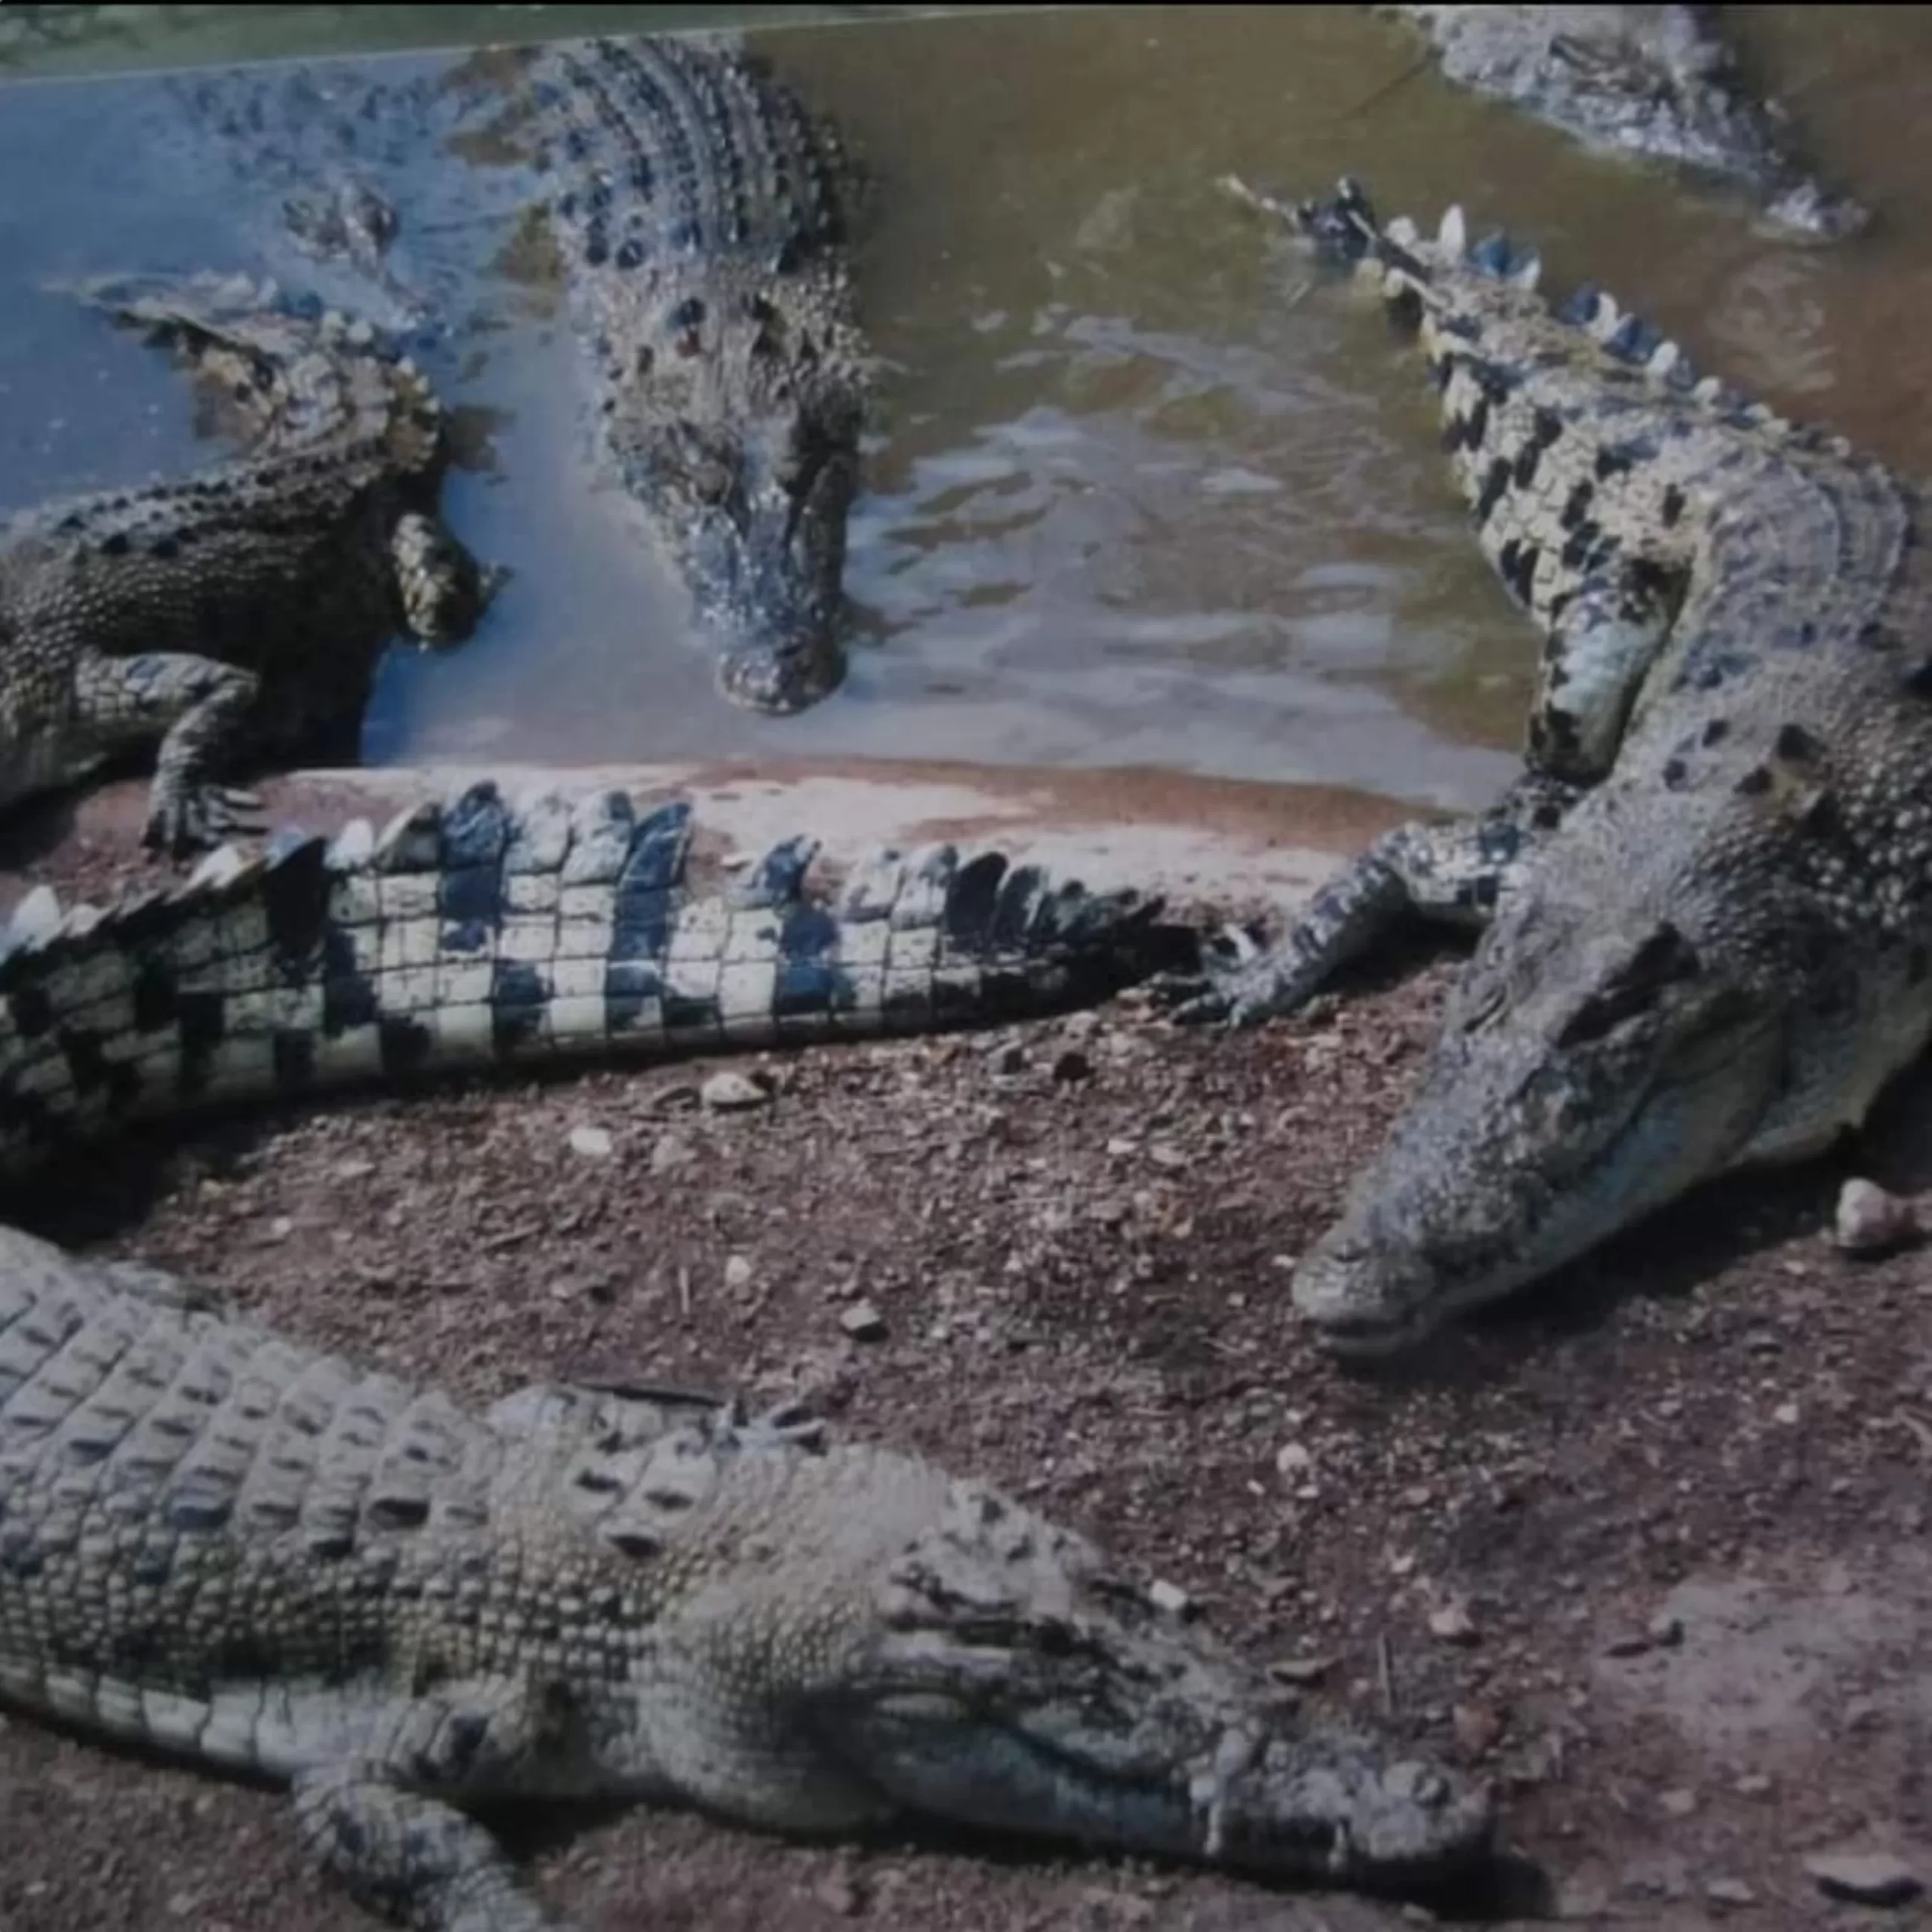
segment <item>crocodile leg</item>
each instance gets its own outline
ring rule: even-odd
[[[291,1789],[298,1832],[307,1854],[365,1909],[423,1932],[567,1932],[530,1894],[491,1833],[460,1809],[461,1800],[513,1790],[519,1764],[542,1761],[558,1748],[561,1713],[534,1684],[464,1686],[408,1704],[386,1749],[296,1775]]]
[[[1547,777],[1525,776],[1493,808],[1441,824],[1412,820],[1384,833],[1321,887],[1275,946],[1231,964],[1209,962],[1199,979],[1166,979],[1161,990],[1175,1001],[1174,1017],[1185,1022],[1218,1021],[1245,1026],[1291,1012],[1309,1001],[1344,965],[1363,955],[1402,924],[1414,919],[1463,931],[1480,931],[1520,880],[1543,839],[1558,826],[1577,792]]]
[[[75,679],[75,706],[99,742],[110,747],[160,738],[145,836],[148,845],[174,854],[218,842],[223,836],[260,829],[249,816],[260,804],[254,793],[215,786],[209,780],[256,703],[261,685],[254,672],[214,660],[182,653],[145,653],[128,658],[90,651],[77,666]]]

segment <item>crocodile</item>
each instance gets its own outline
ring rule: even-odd
[[[309,748],[358,721],[381,651],[398,630],[430,646],[460,642],[473,630],[491,582],[445,526],[436,507],[447,454],[438,401],[414,364],[389,352],[365,324],[331,311],[309,312],[243,277],[100,278],[67,291],[176,348],[218,410],[247,439],[243,454],[186,477],[45,503],[14,517],[0,534],[0,807],[80,780],[117,757],[154,747],[155,764],[144,839],[176,855],[209,846],[251,824],[253,795],[217,781],[242,757]]]
[[[872,361],[857,323],[846,246],[860,180],[835,131],[744,54],[679,39],[648,38],[562,45],[543,51],[529,76],[527,102],[537,166],[551,183],[550,207],[573,328],[586,361],[602,457],[691,600],[698,629],[718,651],[718,688],[731,701],[767,712],[794,713],[828,696],[844,676],[843,569]]]
[[[1373,11],[1406,20],[1426,38],[1451,81],[1521,108],[1595,149],[1657,159],[1740,184],[1755,195],[1769,223],[1787,235],[1830,242],[1856,234],[1869,225],[1869,211],[1847,193],[1819,181],[1794,152],[1789,114],[1751,92],[1708,7],[1684,5],[1387,5]]]
[[[1292,1283],[1296,1306],[1332,1348],[1364,1353],[1412,1344],[1460,1312],[1531,1284],[1702,1182],[1740,1167],[1804,1160],[1860,1124],[1882,1087],[1919,1054],[1932,1027],[1932,719],[1922,490],[1835,436],[1788,423],[1692,367],[1678,346],[1588,285],[1554,309],[1537,293],[1537,257],[1499,233],[1473,242],[1457,208],[1429,240],[1407,220],[1382,227],[1358,185],[1346,180],[1333,198],[1291,208],[1229,183],[1288,219],[1305,244],[1364,278],[1419,337],[1442,401],[1444,442],[1487,557],[1546,639],[1522,775],[1492,808],[1462,820],[1395,828],[1319,891],[1299,921],[1260,955],[1215,959],[1182,1017],[1251,1023],[1291,1010],[1410,915],[1480,932],[1411,1099]]]
[[[1486,1785],[1352,1727],[1292,1710],[1210,1635],[1085,1540],[987,1487],[884,1448],[829,1442],[810,1414],[632,1386],[536,1385],[486,1411],[268,1332],[143,1263],[85,1259],[0,1229],[0,1703],[91,1732],[285,1783],[307,1854],[363,1906],[433,1932],[515,1932],[565,1924],[538,1903],[477,1811],[534,1800],[682,1802],[769,1830],[835,1835],[918,1817],[1195,1860],[1278,1881],[1423,1890],[1492,1864],[1494,1798]],[[854,869],[835,906],[805,889],[813,844],[789,839],[709,895],[691,879],[689,807],[599,792],[510,803],[488,782],[328,839],[287,834],[251,858],[224,846],[185,882],[102,910],[30,894],[0,941],[0,1168],[14,1183],[131,1121],[445,1072],[931,1029],[1083,1003],[1192,948],[1194,936],[1131,892],[1096,895],[998,854],[888,853]]]

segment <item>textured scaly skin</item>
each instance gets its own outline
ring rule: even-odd
[[[1546,640],[1524,781],[1474,821],[1398,828],[1331,881],[1272,952],[1220,975],[1190,1011],[1250,1023],[1291,1008],[1409,914],[1487,928],[1455,989],[1418,1090],[1331,1230],[1297,1272],[1295,1303],[1333,1346],[1366,1352],[1415,1340],[1457,1312],[1531,1283],[1703,1180],[1743,1165],[1804,1159],[1860,1123],[1882,1086],[1923,1049],[1932,1017],[1932,716],[1921,491],[1838,439],[1792,427],[1690,371],[1677,348],[1587,288],[1554,314],[1534,292],[1537,262],[1497,235],[1469,247],[1459,210],[1426,242],[1406,222],[1381,229],[1359,189],[1347,182],[1332,202],[1285,211],[1321,252],[1351,264],[1418,331],[1443,403],[1445,442],[1486,552]]]
[[[560,45],[540,58],[530,85],[539,164],[556,183],[551,202],[571,315],[592,377],[603,451],[691,598],[698,626],[720,654],[718,687],[733,700],[768,712],[796,712],[827,695],[844,677],[842,572],[871,361],[857,325],[844,247],[857,179],[834,131],[742,55],[678,39],[644,38]]]
[[[155,1269],[82,1261],[0,1228],[0,1697],[18,1709],[288,1783],[306,1847],[365,1905],[431,1932],[512,1932],[559,1925],[522,1887],[473,1807],[528,1797],[676,1801],[774,1830],[837,1833],[910,1814],[1204,1860],[1256,1874],[1400,1887],[1481,1859],[1492,1829],[1488,1793],[1348,1730],[1294,1716],[1210,1639],[1161,1610],[1090,1544],[986,1487],[880,1449],[822,1446],[797,1411],[762,1416],[662,1392],[558,1386],[524,1389],[484,1414],[231,1319]],[[225,849],[180,891],[63,915],[43,889],[16,912],[0,971],[0,1152],[19,1177],[48,1148],[203,1103],[260,1101],[375,1075],[929,1027],[1071,1003],[1153,969],[1191,941],[1129,893],[1094,897],[992,854],[964,864],[946,847],[860,868],[835,912],[804,894],[804,842],[779,847],[723,898],[687,889],[685,808],[639,811],[623,793],[540,800],[514,811],[488,785],[334,841],[288,838],[251,863]]]
[[[1869,214],[1854,200],[1812,178],[1791,150],[1788,118],[1777,104],[1753,96],[1706,7],[1681,5],[1391,5],[1374,11],[1410,21],[1427,38],[1451,80],[1522,108],[1594,149],[1678,164],[1738,183],[1757,196],[1768,219],[1789,232],[1823,241],[1841,238],[1866,226]]]
[[[478,567],[439,521],[437,502],[446,456],[439,405],[419,373],[377,346],[365,328],[332,314],[312,319],[279,309],[243,279],[97,282],[78,291],[88,302],[171,343],[248,439],[248,454],[188,477],[43,506],[14,519],[0,534],[0,806],[82,780],[122,754],[156,747],[147,841],[174,853],[211,844],[243,824],[253,800],[214,781],[242,758],[297,752],[358,724],[381,651],[398,631],[434,645],[460,641],[473,628],[485,593]]]

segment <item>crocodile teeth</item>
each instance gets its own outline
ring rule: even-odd
[[[1507,233],[1500,229],[1484,236],[1469,249],[1469,259],[1484,271],[1499,278],[1508,275],[1512,262],[1512,251]]]
[[[1509,272],[1508,278],[1513,285],[1534,293],[1540,285],[1543,266],[1540,254],[1531,248],[1521,256]]]
[[[53,937],[60,927],[62,914],[58,897],[51,887],[42,883],[25,896],[14,909],[8,929],[8,937],[14,944],[42,943]]]
[[[1616,334],[1623,319],[1622,312],[1614,297],[1605,292],[1598,295],[1595,312],[1586,325],[1589,333],[1600,342],[1607,343]]]
[[[1723,394],[1723,386],[1719,379],[1714,376],[1706,376],[1698,381],[1692,392],[1693,398],[1702,404],[1710,405],[1716,403]]]
[[[1442,254],[1451,260],[1460,260],[1466,253],[1467,244],[1466,226],[1463,208],[1458,204],[1450,205],[1442,215],[1437,237],[1437,247]]]
[[[1682,360],[1681,352],[1675,342],[1666,339],[1657,346],[1645,365],[1649,374],[1660,379],[1667,377]]]
[[[1392,220],[1388,225],[1385,232],[1388,240],[1401,248],[1413,248],[1420,240],[1420,232],[1414,221],[1407,216],[1400,216]]]

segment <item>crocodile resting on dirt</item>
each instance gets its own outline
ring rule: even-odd
[[[1702,1181],[1745,1164],[1799,1161],[1860,1124],[1881,1088],[1920,1053],[1932,1028],[1932,692],[1922,492],[1839,439],[1795,428],[1691,371],[1678,348],[1589,288],[1554,313],[1536,294],[1537,258],[1495,235],[1469,245],[1459,209],[1427,240],[1407,221],[1380,228],[1358,187],[1346,181],[1334,200],[1281,212],[1324,254],[1353,266],[1419,333],[1443,406],[1445,442],[1488,558],[1546,638],[1524,777],[1493,810],[1467,822],[1395,829],[1318,893],[1297,926],[1263,958],[1211,971],[1212,985],[1182,1013],[1251,1023],[1291,1009],[1407,915],[1484,928],[1407,1109],[1294,1281],[1295,1303],[1335,1348],[1368,1352],[1415,1340],[1457,1312],[1534,1281]]]
[[[0,533],[0,807],[81,780],[122,754],[156,746],[147,842],[178,854],[242,828],[254,799],[214,781],[242,756],[312,749],[359,721],[380,654],[398,630],[435,645],[467,637],[488,592],[482,572],[438,519],[437,503],[447,453],[438,401],[413,365],[380,346],[366,327],[333,313],[300,314],[243,278],[93,282],[74,292],[176,346],[206,392],[249,441],[247,454],[187,477],[44,505],[14,518]]]
[[[103,1734],[289,1782],[305,1844],[365,1904],[434,1932],[554,1927],[472,1812],[493,1802],[601,1798],[688,1801],[767,1829],[838,1833],[909,1814],[1204,1860],[1256,1874],[1398,1889],[1485,1863],[1493,1819],[1487,1790],[1347,1729],[1301,1716],[1084,1543],[986,1487],[878,1448],[822,1445],[798,1411],[743,1411],[646,1389],[532,1387],[484,1414],[232,1320],[155,1269],[75,1259],[24,1234],[0,1229],[0,1701]],[[91,1145],[125,1121],[431,1073],[927,1029],[1081,1004],[1193,952],[1194,937],[1128,893],[1097,897],[990,854],[963,863],[946,847],[858,868],[835,911],[802,889],[812,845],[789,840],[715,897],[688,882],[688,808],[593,793],[509,807],[488,783],[333,841],[286,835],[252,862],[225,847],[179,890],[63,915],[45,888],[22,903],[0,947],[0,1166],[17,1181],[61,1147]]]
[[[551,201],[571,314],[592,371],[603,452],[691,598],[699,626],[719,651],[718,688],[735,702],[767,712],[795,712],[826,697],[844,677],[842,571],[872,361],[857,327],[844,247],[858,178],[834,131],[743,54],[677,39],[652,38],[561,45],[539,57],[528,90],[539,165],[557,184]]]
[[[1823,241],[1857,233],[1870,219],[1861,205],[1814,179],[1792,152],[1788,118],[1778,104],[1756,97],[1744,82],[1734,54],[1718,35],[1710,8],[1686,5],[1388,5],[1373,11],[1407,20],[1429,40],[1449,79],[1523,109],[1593,148],[1685,165],[1741,184],[1756,195],[1770,220],[1786,231]]]

